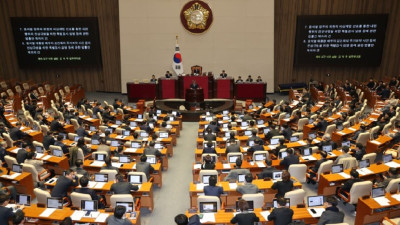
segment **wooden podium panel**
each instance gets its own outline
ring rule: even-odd
[[[236,83],[235,86],[235,93],[236,99],[241,100],[252,99],[255,101],[264,101],[266,97],[266,83]]]
[[[218,78],[220,79],[215,79],[214,84],[214,98],[233,99],[233,78]]]
[[[158,82],[159,84],[158,91],[158,95],[157,95],[159,99],[166,99],[175,98],[179,98],[178,87],[178,80],[174,78],[171,79],[167,78],[159,78]]]
[[[156,96],[156,92],[157,84],[153,83],[136,83],[128,82],[127,84],[128,102],[134,102],[140,99],[151,100],[153,100]]]

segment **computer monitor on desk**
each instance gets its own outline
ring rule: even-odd
[[[97,153],[99,154],[95,154],[95,160],[98,161],[105,161],[105,160],[107,156],[107,154],[105,154],[99,153],[101,154]]]
[[[273,138],[271,139],[270,140],[270,144],[273,145],[278,145],[279,143],[279,138]]]
[[[200,210],[199,208],[201,214],[202,213],[216,213],[217,211],[217,202],[200,202]]]
[[[369,159],[364,159],[366,160],[361,160],[359,163],[359,168],[362,168],[360,169],[365,168],[366,168],[370,166],[370,162]]]
[[[247,211],[252,212],[254,211],[254,201],[246,201],[249,207]],[[239,212],[240,212],[239,205],[239,200],[236,200],[236,211]]]
[[[338,165],[333,165],[332,168],[332,174],[340,173],[343,172],[343,164],[336,164]]]
[[[63,207],[63,200],[61,198],[49,197],[47,199],[47,208],[62,209]]]
[[[16,173],[22,173],[22,165],[17,164],[13,164],[12,167],[12,171]]]
[[[142,181],[142,176],[140,175],[129,175],[129,182],[133,184],[142,184],[143,180]]]
[[[156,157],[154,156],[147,156],[147,162],[149,162],[151,164],[156,164]]]
[[[81,207],[82,211],[85,211],[89,213],[94,211],[98,211],[98,202],[95,200],[81,200]]]
[[[62,157],[63,155],[63,151],[58,149],[53,149],[52,151],[52,155],[58,157]]]
[[[134,203],[132,202],[116,202],[116,206],[125,206],[127,214],[128,213],[133,212],[134,210]]]
[[[95,182],[108,182],[108,174],[99,173],[95,173],[95,174],[94,178]]]
[[[285,207],[290,207],[290,198],[284,198],[285,202],[286,202]],[[273,199],[273,206],[274,208],[278,208],[278,203],[277,199]]]
[[[312,207],[323,206],[324,202],[324,196],[308,196],[307,199],[308,207]]]
[[[231,157],[230,155],[228,161],[229,159],[229,163],[236,163],[236,160],[241,157],[238,155],[232,155]]]
[[[381,197],[385,195],[385,191],[384,187],[379,187],[375,188],[372,188],[372,198],[376,198]]]

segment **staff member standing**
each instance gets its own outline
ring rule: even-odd
[[[196,80],[192,80],[192,84],[190,86],[191,89],[198,89],[199,87],[199,85],[197,84]]]

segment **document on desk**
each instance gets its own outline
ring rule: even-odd
[[[358,130],[354,128],[352,128],[354,127],[350,127],[347,129],[354,131]]]
[[[315,218],[316,217],[321,217],[322,214],[325,210],[325,208],[312,208],[313,209],[314,209],[316,213],[314,213],[310,210],[312,209],[310,208],[307,209],[311,216]]]
[[[38,159],[42,158],[44,155],[43,153],[36,153],[35,158]]]
[[[114,128],[118,128],[120,126],[118,125],[113,125],[110,127]]]
[[[265,167],[265,166],[264,162],[256,162],[257,166],[260,167]]]
[[[237,183],[229,183],[229,186],[230,190],[236,190],[237,186]]]
[[[275,148],[279,145],[268,145],[268,147],[272,150],[277,149]]]
[[[390,197],[392,197],[396,199],[398,201],[400,201],[400,194],[395,194]]]
[[[96,187],[94,186],[98,183],[94,181],[89,181],[88,186],[86,187],[91,188]]]
[[[310,155],[311,156],[302,156],[303,159],[308,161],[313,160],[317,160],[315,157]]]
[[[117,139],[123,139],[125,137],[121,135],[117,135],[116,138]]]
[[[81,220],[81,218],[87,213],[83,211],[74,211],[74,213],[70,216],[73,221],[77,221]]]
[[[242,147],[242,149],[246,152],[247,152],[249,148],[247,147]]]
[[[43,157],[42,160],[48,160],[53,156],[51,155],[47,155]]]
[[[96,217],[95,222],[100,223],[104,223],[108,217],[110,215],[106,213],[100,213],[99,217],[98,215],[97,218]]]
[[[387,198],[383,196],[383,197],[372,198],[376,201],[376,202],[382,206],[389,206],[390,204],[389,198],[388,200]]]
[[[125,152],[130,153],[135,153],[137,150],[137,148],[127,148],[123,151]]]
[[[339,173],[338,174],[347,179],[351,178],[351,176],[343,172]]]
[[[18,152],[21,148],[17,148],[13,150],[10,152],[17,154]]]
[[[392,161],[384,164],[389,167],[399,168],[400,166],[400,164],[396,162]]]
[[[340,131],[336,133],[338,133],[338,134],[343,136],[347,134],[341,131]]]
[[[89,165],[93,166],[95,166],[102,167],[104,165],[104,161],[94,161]]]
[[[203,190],[205,185],[203,184],[205,183],[199,183],[197,184],[196,185],[196,190]]]
[[[302,141],[298,141],[299,144],[303,146],[307,144],[306,142]]]
[[[48,208],[44,210],[39,216],[40,217],[48,217],[57,209],[53,208]]]
[[[136,170],[136,163],[135,163],[132,168],[134,170]]]
[[[224,163],[223,165],[223,169],[230,169],[231,167],[232,166],[228,163]]]
[[[99,189],[103,188],[103,186],[107,183],[105,182],[97,182],[97,185],[96,183],[95,188]]]
[[[264,218],[267,222],[268,220],[268,216],[270,215],[270,211],[264,211],[260,212],[260,213]]]
[[[124,164],[122,163],[118,163],[112,162],[112,164],[111,162],[112,166],[119,168]]]
[[[200,218],[200,222],[202,223],[211,222],[215,222],[215,217],[214,213],[203,213],[203,216],[201,220]]]
[[[363,168],[361,169],[357,169],[357,171],[360,175],[364,175],[373,174],[373,172],[367,168]]]
[[[314,139],[313,142],[318,144],[319,142],[320,144],[320,141],[316,139]]]
[[[193,169],[201,169],[202,164],[194,164],[193,167]]]
[[[378,141],[374,140],[370,142],[377,145],[381,145],[382,144]]]

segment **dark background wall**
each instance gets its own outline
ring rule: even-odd
[[[15,78],[22,81],[31,80],[37,83],[49,81],[52,84],[82,84],[86,90],[95,91],[100,91],[119,92],[121,89],[120,45],[119,24],[119,8],[117,0],[0,0],[0,7],[0,77],[7,79]],[[10,17],[98,17],[102,59],[103,64],[102,68],[75,68],[53,69],[43,69],[27,70],[18,68],[18,64],[10,21]],[[57,79],[56,74],[60,75]]]
[[[400,1],[396,0],[275,0],[275,80],[275,88],[279,83],[302,82],[310,81],[310,78],[327,82],[332,82],[349,78],[353,80],[365,81],[371,76],[379,79],[385,76],[399,75],[400,71]],[[324,15],[347,14],[382,14],[385,13],[390,14],[387,26],[385,44],[383,52],[381,66],[377,67],[293,67],[296,26],[296,19],[297,15]],[[328,73],[332,75],[329,77],[325,76]]]

